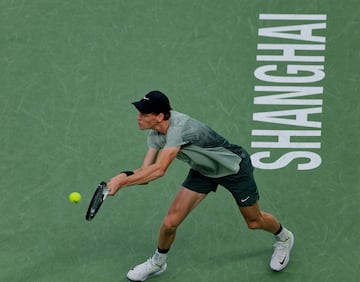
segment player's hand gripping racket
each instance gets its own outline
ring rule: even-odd
[[[88,209],[86,213],[86,217],[84,218],[89,221],[93,219],[99,210],[102,204],[106,198],[109,192],[109,190],[106,183],[105,182],[101,182],[97,187],[94,193],[90,203]]]

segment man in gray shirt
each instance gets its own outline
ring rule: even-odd
[[[172,110],[168,97],[159,91],[151,91],[140,100],[133,103],[139,112],[138,119],[138,125],[141,130],[150,130],[147,141],[148,149],[141,167],[133,171],[123,172],[111,179],[108,184],[110,191],[109,195],[115,195],[119,189],[129,186],[147,183],[163,176],[175,157],[189,164],[190,168],[188,175],[182,184],[164,219],[160,230],[157,249],[152,257],[128,272],[127,276],[130,281],[144,281],[149,277],[163,273],[167,269],[166,257],[175,238],[177,228],[190,212],[205,198],[208,193],[216,191],[218,185],[225,187],[233,196],[245,221],[250,229],[261,229],[273,233],[276,240],[275,249],[270,262],[270,268],[275,271],[281,271],[288,264],[294,241],[294,235],[279,223],[275,217],[268,213],[261,211],[258,204],[259,195],[256,183],[253,176],[253,167],[248,153],[241,146],[232,144],[205,124],[184,114]]]

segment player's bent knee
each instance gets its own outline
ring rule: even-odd
[[[169,217],[165,217],[162,224],[162,228],[165,232],[170,233],[171,233],[175,232],[178,226],[174,220]]]
[[[247,224],[248,228],[252,230],[260,229],[261,227],[260,223],[257,221],[248,221]]]

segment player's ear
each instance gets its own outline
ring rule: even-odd
[[[164,115],[165,114],[161,113],[157,115],[157,121],[160,122],[164,120]]]

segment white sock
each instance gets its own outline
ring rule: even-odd
[[[167,252],[166,254],[162,253],[159,253],[157,249],[152,257],[152,262],[157,265],[160,266],[161,266],[166,262],[167,256]]]
[[[289,236],[288,230],[284,227],[282,227],[282,229],[280,233],[276,235],[275,236],[276,240],[279,241],[283,241],[283,242],[287,240],[288,240]]]

